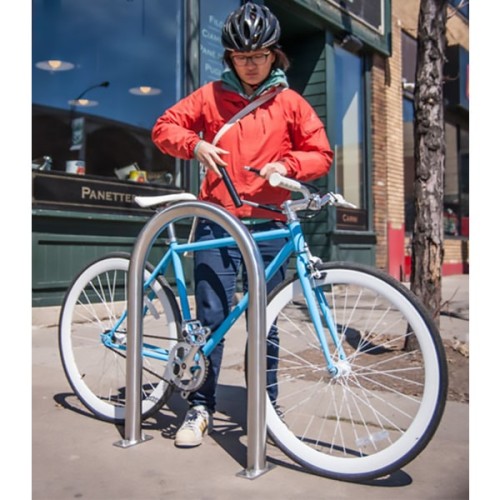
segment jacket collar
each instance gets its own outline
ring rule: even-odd
[[[259,96],[271,88],[282,86],[288,89],[289,85],[285,73],[280,69],[276,69],[272,70],[269,76],[256,90],[251,96],[246,95],[240,80],[237,76],[234,71],[227,67],[222,74],[221,79],[224,88],[235,92],[248,100],[252,100]]]

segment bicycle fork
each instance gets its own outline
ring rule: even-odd
[[[312,256],[306,244],[304,244],[304,250],[298,254],[297,261],[297,271],[311,319],[327,366],[327,370],[333,379],[350,374],[350,367],[338,335],[336,322],[329,306],[327,298],[323,289],[316,281],[321,279],[321,272],[316,265],[318,260]],[[338,354],[338,361],[334,360],[330,352],[325,334],[325,326],[328,331]]]

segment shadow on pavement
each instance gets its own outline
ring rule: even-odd
[[[247,463],[246,429],[247,411],[247,390],[243,387],[219,384],[217,391],[218,405],[219,409],[214,416],[214,427],[210,437],[237,463],[245,470]],[[182,423],[188,407],[187,403],[178,393],[174,393],[164,408],[142,423],[142,431],[159,431],[164,439],[174,440],[176,431]],[[311,475],[317,474],[290,460],[284,454],[282,459],[270,454],[282,455],[281,451],[268,437],[267,442],[267,455],[266,460],[271,464]],[[368,486],[383,487],[400,487],[407,486],[412,483],[412,477],[400,470],[381,478],[357,483]],[[83,416],[100,421],[80,403],[75,394],[67,392],[54,395],[54,401],[64,408]],[[122,438],[124,438],[124,425],[115,425]]]

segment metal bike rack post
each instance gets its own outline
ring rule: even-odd
[[[247,468],[238,475],[253,479],[268,471],[270,467],[266,465],[265,367],[266,349],[266,288],[263,262],[255,242],[246,228],[237,218],[222,208],[211,203],[195,201],[179,203],[167,208],[156,215],[143,228],[136,241],[129,266],[127,335],[126,389],[125,424],[124,439],[115,444],[121,447],[129,447],[152,438],[141,434],[142,345],[143,335],[142,312],[145,262],[153,243],[166,226],[176,220],[188,217],[206,218],[222,226],[235,240],[242,254],[247,271],[249,288],[248,330],[249,340],[248,347],[249,363],[247,405],[248,446],[247,451]]]

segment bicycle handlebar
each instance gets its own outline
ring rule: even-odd
[[[322,207],[327,204],[356,208],[356,206],[346,201],[341,194],[329,193],[321,198],[316,194],[312,194],[307,186],[299,181],[283,176],[275,171],[268,179],[269,184],[273,187],[280,187],[293,192],[298,192],[302,194],[307,203],[306,208],[319,210]],[[245,204],[262,208],[273,211],[282,212],[278,208],[257,204],[240,198],[232,181],[224,166],[219,166],[223,181],[227,188],[233,202],[237,208]],[[260,175],[259,171],[251,167],[243,167],[246,169]]]
[[[311,190],[316,190],[315,186],[306,184],[302,182],[281,175],[273,172],[268,181],[272,187],[280,187],[287,190],[300,193],[304,196],[299,200],[290,200],[287,210],[297,211],[300,210],[319,210],[324,206],[328,204],[332,205],[356,208],[356,206],[346,201],[342,195],[330,192],[321,197],[316,193],[311,194]],[[233,183],[229,175],[223,166],[219,166],[223,181],[230,195],[233,202],[237,208],[246,205],[271,211],[284,214],[284,206],[278,208],[275,206],[260,204],[247,200],[242,200],[239,196]],[[142,207],[153,207],[178,201],[195,199],[195,196],[189,193],[180,193],[171,195],[134,197],[136,202]],[[251,171],[260,176],[259,170],[249,167],[244,167],[246,170]]]
[[[280,174],[276,172],[270,176],[268,180],[269,184],[273,187],[280,187],[286,189],[290,191],[303,193],[305,196],[309,196],[310,192],[308,188],[303,184],[291,178],[285,177]]]
[[[243,203],[236,190],[233,183],[228,174],[225,167],[219,165],[218,168],[221,173],[223,181],[224,182],[233,202],[237,208],[242,207]]]

